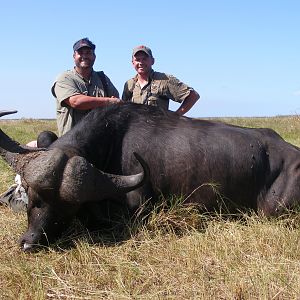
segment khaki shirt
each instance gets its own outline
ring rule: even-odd
[[[105,76],[108,88],[108,95],[104,95],[104,89],[99,75],[93,70],[91,78],[88,82],[80,75],[73,69],[65,72],[58,76],[53,85],[51,89],[53,95],[56,99],[57,109],[56,108],[57,120],[57,124],[59,136],[63,135],[73,127],[77,123],[81,120],[83,116],[87,114],[90,110],[77,110],[67,105],[64,101],[65,100],[72,96],[80,94],[97,97],[101,97],[105,96],[109,97],[114,96],[119,98],[119,94],[117,90],[106,75]]]
[[[123,92],[122,96],[122,100],[126,101],[130,101],[135,103],[144,104],[163,107],[161,108],[168,110],[169,106],[169,99],[180,103],[183,102],[193,89],[180,81],[174,76],[163,73],[153,71],[150,75],[148,84],[142,88],[138,82],[137,76],[129,80],[125,83]]]

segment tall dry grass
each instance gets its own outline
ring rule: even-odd
[[[74,227],[55,245],[36,253],[24,254],[17,245],[18,238],[26,228],[26,215],[14,213],[6,207],[0,207],[0,266],[1,270],[0,283],[0,299],[7,299],[300,299],[300,287],[299,214],[289,213],[281,218],[271,219],[262,218],[252,213],[231,216],[199,214],[195,207],[182,205],[180,199],[172,199],[172,204],[167,207],[163,201],[158,209],[153,209],[148,218],[148,222],[133,221],[121,232],[88,232],[78,223],[74,221]],[[292,143],[299,144],[297,140],[300,130],[297,119],[293,117],[279,117],[260,119],[230,119],[229,122],[250,126],[273,127]],[[31,135],[27,135],[25,120],[11,122],[6,120],[5,127],[0,120],[0,127],[13,136],[18,136],[13,129],[20,125],[22,134],[22,143],[30,140],[48,124],[33,120],[26,124],[33,130]],[[1,161],[1,191],[5,190],[14,176],[6,165]],[[125,238],[117,241],[116,236]],[[37,122],[37,129],[32,129]]]

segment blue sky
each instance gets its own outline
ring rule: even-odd
[[[10,0],[1,4],[0,20],[1,30],[1,45],[0,49],[1,63],[0,81],[1,85],[0,109],[15,109],[19,111],[15,118],[55,118],[55,101],[51,95],[50,88],[56,76],[63,71],[73,67],[72,46],[75,41],[83,37],[88,37],[97,45],[95,69],[104,71],[111,79],[121,94],[125,81],[135,75],[131,63],[131,53],[134,46],[143,44],[150,47],[156,60],[154,70],[172,74],[198,91],[202,97],[187,115],[193,117],[242,116],[272,116],[292,114],[300,114],[300,1],[232,1],[204,1],[200,0],[170,1],[118,1],[112,0],[68,1],[18,1]],[[170,109],[176,109],[178,104],[172,104]]]

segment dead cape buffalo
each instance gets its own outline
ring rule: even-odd
[[[105,198],[122,199],[133,213],[146,198],[155,201],[161,196],[179,195],[184,197],[186,202],[196,203],[209,211],[225,204],[227,209],[248,208],[261,212],[268,216],[281,214],[286,208],[292,208],[300,202],[300,149],[284,141],[277,133],[270,129],[257,129],[245,128],[212,121],[178,117],[175,113],[148,106],[129,103],[118,106],[112,106],[93,110],[71,130],[52,144],[47,151],[28,150],[12,140],[1,131],[0,141],[1,155],[21,175],[29,195],[28,218],[28,230],[20,240],[24,250],[30,250],[36,244],[45,244],[47,240],[55,239],[66,227],[74,216],[83,209],[84,204],[90,201],[101,201]],[[137,153],[144,159],[139,159],[140,163],[134,158],[133,153]],[[210,182],[218,187],[218,193],[211,187]],[[121,175],[103,175],[100,170],[107,173]],[[127,187],[120,190],[119,185]],[[150,171],[148,176],[147,165]]]

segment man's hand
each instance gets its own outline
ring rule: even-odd
[[[110,103],[115,104],[122,104],[125,102],[121,99],[117,98],[114,96],[111,97],[112,102]]]

